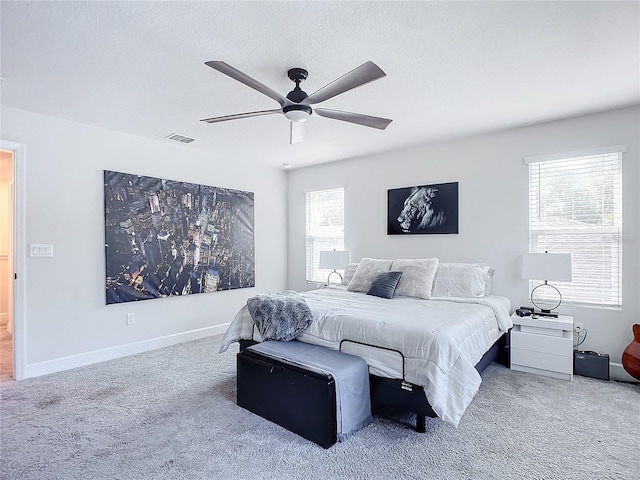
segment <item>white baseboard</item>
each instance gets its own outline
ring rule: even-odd
[[[624,368],[621,363],[610,362],[610,375],[611,379],[624,381],[637,382],[638,380],[628,374]]]
[[[194,340],[224,333],[230,323],[184,332],[151,339],[84,353],[36,363],[30,364],[25,367],[25,378],[35,377],[114,359]]]

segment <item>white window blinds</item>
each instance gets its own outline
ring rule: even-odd
[[[622,214],[622,149],[618,152],[608,152],[571,158],[555,159],[536,157],[525,159],[529,165],[529,228],[531,253],[570,253],[572,257],[573,277],[571,282],[552,282],[561,292],[564,304],[599,307],[621,308]],[[541,282],[531,281],[530,289]]]
[[[344,250],[344,188],[309,192],[305,193],[306,213],[306,280],[312,282],[326,282],[327,277],[331,270],[319,269],[320,250]]]

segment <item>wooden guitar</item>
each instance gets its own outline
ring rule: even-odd
[[[633,324],[633,330],[634,338],[624,351],[622,357],[622,364],[624,368],[630,375],[639,380],[640,380],[640,324]]]

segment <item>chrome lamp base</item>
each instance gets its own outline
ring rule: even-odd
[[[327,278],[327,285],[331,285],[331,283],[330,279],[333,274],[338,275],[339,279],[340,279],[338,283],[341,284],[342,282],[342,275],[339,273],[334,269],[333,272],[330,273]]]

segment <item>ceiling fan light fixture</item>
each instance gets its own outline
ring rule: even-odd
[[[200,121],[214,123],[246,118],[283,113],[290,122],[290,143],[295,144],[304,140],[304,132],[305,122],[314,112],[310,105],[316,105],[353,89],[381,78],[387,75],[374,62],[368,61],[309,95],[300,88],[300,83],[307,79],[308,71],[302,68],[292,68],[287,71],[289,79],[295,83],[295,88],[291,91],[285,97],[255,79],[222,61],[209,61],[204,64],[278,102],[280,108],[207,118]],[[355,113],[321,108],[316,108],[315,112],[317,116],[384,130],[393,120]]]
[[[303,122],[307,120],[311,116],[312,112],[312,108],[307,105],[293,104],[295,105],[290,105],[283,108],[283,112],[287,119],[293,122]]]

